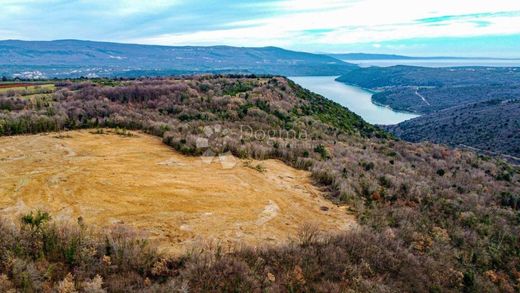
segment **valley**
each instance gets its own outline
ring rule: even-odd
[[[329,77],[315,76],[305,76],[301,77],[288,77],[303,87],[321,95],[338,103],[359,115],[368,123],[381,125],[396,124],[409,119],[419,116],[409,112],[399,112],[385,106],[380,106],[373,103],[372,99],[373,93],[354,86],[350,86],[334,80],[338,77],[331,76]]]

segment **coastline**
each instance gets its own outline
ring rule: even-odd
[[[363,90],[372,94],[375,94],[378,93],[383,91],[379,91],[372,89],[363,87],[359,85],[351,83],[343,82],[344,81],[339,81],[338,78],[342,76],[339,76],[335,78],[334,81],[350,86],[358,88]]]
[[[320,77],[295,77],[287,77],[305,88],[306,88],[342,105],[363,118],[366,121],[375,125],[393,125],[419,116],[418,114],[404,111],[396,111],[388,106],[375,103],[372,98],[377,91],[360,87],[356,85],[350,85],[337,80],[338,76]]]
[[[371,100],[371,101],[374,105],[390,109],[391,110],[398,113],[409,114],[411,114],[421,116],[426,115],[426,114],[415,112],[403,110],[395,109],[388,105],[383,104],[379,103],[376,100],[375,102],[372,95]],[[416,116],[415,118],[417,118]]]
[[[373,89],[363,87],[356,84],[350,83],[345,82],[337,80],[340,77],[333,79],[337,82],[350,86],[355,87],[371,94],[372,94],[371,99],[372,104],[377,105],[375,106],[386,108],[398,113],[407,114],[411,114],[421,116],[425,114],[410,111],[395,109],[390,106],[391,105],[387,105],[380,103],[379,103],[373,99],[373,95],[377,93],[383,92],[383,90],[378,91]]]

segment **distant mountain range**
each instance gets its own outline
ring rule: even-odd
[[[127,77],[144,75],[149,76],[154,76],[199,73],[207,72],[212,73],[245,73],[287,75],[339,75],[357,66],[344,62],[330,56],[292,51],[274,47],[249,48],[245,47],[214,46],[208,47],[184,46],[158,46],[72,40],[42,41],[29,41],[7,40],[0,42],[0,76],[32,78],[73,77],[85,76],[89,77],[102,76],[112,77],[119,76]]]
[[[454,60],[452,59],[461,60],[468,59],[491,60],[518,60],[518,58],[505,58],[483,57],[466,57],[444,56],[424,56],[420,57],[416,56],[409,56],[390,54],[379,54],[357,53],[346,53],[342,54],[326,54],[326,55],[342,60]]]

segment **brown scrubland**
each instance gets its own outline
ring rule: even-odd
[[[397,140],[338,105],[303,89],[283,77],[231,76],[210,75],[178,78],[123,80],[57,81],[54,94],[12,94],[0,97],[0,133],[5,136],[88,128],[87,132],[73,132],[71,136],[89,136],[106,128],[118,128],[114,132],[124,136],[136,130],[161,138],[164,143],[184,155],[199,156],[210,150],[215,154],[230,153],[243,160],[264,160],[277,159],[292,167],[310,172],[315,186],[326,195],[330,214],[338,212],[332,203],[345,206],[355,215],[359,228],[332,232],[317,225],[300,223],[297,218],[290,224],[296,236],[290,241],[266,246],[246,246],[229,251],[218,245],[211,245],[177,256],[162,255],[152,244],[158,239],[145,240],[138,232],[121,225],[109,227],[107,233],[96,232],[88,221],[81,217],[75,223],[64,225],[59,223],[60,212],[27,211],[14,226],[8,218],[0,223],[0,289],[6,291],[16,288],[23,291],[98,292],[170,292],[181,291],[285,292],[462,292],[517,292],[520,288],[520,177],[518,168],[501,161],[469,152],[428,143],[412,144]],[[278,171],[267,160],[265,169],[255,163],[242,165],[239,173],[248,172],[266,180]],[[16,203],[16,188],[3,198],[2,202]],[[208,137],[208,147],[197,146],[199,137]],[[61,144],[75,143],[64,131]],[[113,197],[114,204],[123,207],[129,203]],[[95,140],[112,139],[113,135],[99,135]],[[207,134],[207,127],[226,130]],[[124,223],[140,223],[129,215]],[[121,198],[132,197],[130,188]],[[258,202],[254,206],[265,207],[267,202]],[[111,175],[97,170],[102,178]],[[53,134],[39,137],[51,140]],[[302,196],[295,194],[291,197],[294,201]],[[30,141],[15,137],[8,140]],[[269,132],[267,136],[250,134]],[[69,190],[72,200],[76,190]],[[253,131],[244,133],[244,126]]]

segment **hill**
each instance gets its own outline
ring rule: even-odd
[[[326,54],[326,55],[342,60],[447,60],[454,59],[458,60],[469,59],[492,60],[502,60],[499,58],[490,58],[482,57],[472,58],[462,57],[440,56],[408,56],[392,54],[382,54],[360,53],[337,53],[333,54]]]
[[[404,60],[417,59],[414,57],[391,54],[379,54],[359,53],[339,53],[335,54],[326,54],[329,56],[342,60]],[[424,58],[419,58],[422,59]]]
[[[518,103],[508,101],[520,98],[520,68],[470,67],[438,68],[427,68],[407,66],[395,66],[383,68],[360,68],[338,78],[339,81],[372,89],[376,91],[371,100],[377,104],[388,106],[395,110],[412,112],[426,115],[385,128],[400,138],[415,142],[420,141],[431,141],[455,146],[464,145],[488,152],[488,154],[502,154],[518,156],[518,116]]]
[[[382,54],[360,53],[331,53],[326,55],[342,60],[463,60],[467,59],[490,60],[519,60],[516,58],[508,58],[482,57],[464,57],[442,56],[408,56],[392,54]]]
[[[520,83],[520,68],[512,67],[462,67],[434,68],[410,66],[400,66],[358,68],[348,72],[344,75],[339,77],[338,81],[366,88],[373,89],[401,86],[437,87],[448,86],[493,85],[507,85]]]
[[[453,107],[483,101],[499,99],[504,100],[520,98],[520,83],[513,84],[497,84],[464,85],[450,86],[428,87],[403,86],[388,88],[381,92],[375,93],[372,97],[373,102],[384,105],[388,105],[395,110],[411,112],[422,114],[428,114]]]
[[[514,99],[520,97],[520,68],[512,67],[464,67],[442,68],[430,68],[410,66],[394,66],[390,67],[375,67],[355,69],[337,79],[338,81],[370,89],[376,92],[372,97],[373,103],[388,106],[395,110],[412,112],[420,114],[427,114],[464,104],[496,99]]]
[[[440,111],[403,122],[399,124],[385,127],[385,128],[399,137],[411,142],[428,141],[456,146],[466,145],[488,152],[506,154],[520,158],[520,100],[490,100],[484,102],[465,104]]]
[[[285,75],[337,75],[355,66],[327,56],[286,50],[274,47],[251,48],[220,46],[205,47],[183,46],[157,46],[72,40],[44,41],[26,41],[8,40],[0,42],[0,76],[34,78],[64,78],[86,76],[123,76],[127,77],[140,76],[157,76],[207,72],[225,72]]]
[[[288,244],[238,248],[227,251],[214,242],[178,257],[162,255],[150,247],[146,237],[118,226],[106,231],[96,231],[87,215],[96,211],[88,210],[78,221],[64,226],[41,211],[25,214],[18,226],[0,219],[0,291],[21,288],[26,291],[41,291],[61,288],[115,292],[235,291],[354,292],[436,292],[515,291],[519,284],[520,241],[519,218],[520,171],[507,163],[472,152],[429,143],[414,144],[394,140],[385,132],[367,123],[344,107],[304,89],[283,77],[231,76],[208,75],[177,78],[125,80],[58,81],[51,87],[34,86],[31,90],[17,89],[1,95],[0,134],[4,136],[88,128],[98,136],[95,146],[115,141],[109,137],[103,140],[105,127],[131,142],[131,130],[139,130],[158,137],[174,151],[204,159],[230,153],[239,158],[253,160],[277,159],[293,167],[309,171],[316,186],[320,188],[331,202],[346,207],[355,214],[360,229],[329,234],[320,230],[320,223],[303,226],[294,241]],[[124,188],[134,187],[135,176],[126,176],[136,170],[109,171],[97,170]],[[31,178],[41,178],[41,169],[30,169],[16,186],[0,186],[8,194],[30,185]],[[62,152],[76,134],[63,132],[55,138],[63,143],[52,142],[46,152]],[[159,205],[154,216],[165,223],[179,203],[172,200],[168,205]],[[0,153],[2,163],[10,153],[16,151],[16,141],[35,141],[23,138],[5,138],[11,145]],[[148,201],[138,193],[126,195],[146,206]],[[107,190],[104,198],[112,200],[112,206],[124,205]],[[70,169],[74,172],[90,173],[101,166],[92,166],[86,169]],[[200,198],[189,203],[199,207],[208,205],[206,200]],[[83,190],[79,188],[65,190],[71,198]],[[11,156],[10,163],[24,162],[24,156]],[[106,177],[84,185],[107,184]],[[141,151],[128,152],[125,157],[139,157]],[[13,202],[10,196],[0,199],[0,204]],[[287,206],[297,207],[299,203],[290,201]],[[35,195],[41,194],[42,189],[33,189]],[[177,175],[171,172],[169,179],[174,180]],[[263,168],[252,166],[257,173]],[[270,177],[268,168],[263,176]],[[95,151],[87,147],[84,152]]]

